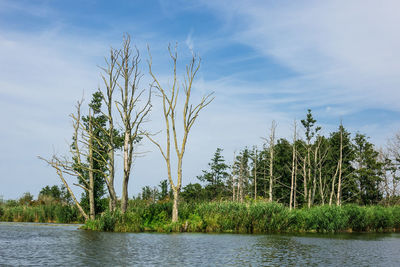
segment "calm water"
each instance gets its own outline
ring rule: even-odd
[[[133,234],[111,233],[102,233],[78,230],[77,226],[18,223],[0,223],[0,265],[26,265],[41,266],[45,265],[60,266],[125,266],[129,265],[164,266],[185,266],[189,265],[206,266],[280,266],[284,265],[297,266],[307,265],[312,266],[400,266],[400,234],[356,234],[322,235],[313,234],[301,235],[247,235],[225,234],[161,234],[145,233]]]

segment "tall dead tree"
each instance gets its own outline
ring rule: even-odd
[[[102,113],[107,117],[108,123],[108,129],[101,128],[108,140],[105,145],[100,141],[101,146],[105,146],[105,150],[107,151],[107,159],[105,159],[105,163],[107,167],[108,172],[103,173],[106,183],[110,198],[109,205],[110,210],[113,211],[116,209],[117,201],[117,197],[114,184],[115,178],[115,152],[116,148],[115,141],[115,130],[114,125],[113,112],[114,102],[113,97],[118,81],[120,77],[121,69],[118,65],[118,61],[120,56],[121,51],[116,49],[110,48],[110,58],[106,60],[106,68],[100,68],[104,71],[101,76],[103,81],[106,88],[105,93],[99,89],[108,112]]]
[[[291,186],[290,195],[289,208],[290,210],[296,205],[292,203],[296,203],[296,190],[297,190],[295,185],[297,170],[297,152],[296,148],[297,136],[297,124],[295,120],[293,125],[294,127],[293,139],[292,152],[292,160],[291,179]]]
[[[236,190],[237,182],[236,171],[234,167],[234,162],[236,158],[236,154],[234,151],[233,164],[231,167],[232,171],[232,176],[231,174],[232,180],[232,201],[236,201]]]
[[[200,67],[200,60],[194,54],[191,61],[186,67],[185,79],[182,85],[184,92],[183,117],[183,130],[182,139],[178,142],[177,121],[176,109],[178,102],[180,89],[177,74],[177,47],[172,51],[170,45],[168,49],[173,63],[173,83],[171,89],[167,90],[162,86],[160,81],[153,72],[152,65],[152,58],[150,54],[149,63],[149,71],[154,81],[154,86],[162,98],[163,111],[163,115],[165,123],[166,143],[166,147],[164,150],[160,143],[154,139],[150,134],[146,134],[150,141],[157,146],[166,163],[168,175],[168,179],[172,188],[174,197],[172,216],[172,222],[178,222],[178,209],[179,195],[182,185],[182,174],[183,158],[187,143],[189,133],[201,110],[211,103],[213,99],[212,94],[204,95],[198,104],[194,105],[190,103],[190,99],[192,91],[193,82]],[[176,153],[177,165],[176,182],[174,182],[171,166],[171,142]]]
[[[238,189],[237,188],[238,194],[238,201],[243,202],[244,198],[244,194],[243,190],[244,180],[245,171],[244,166],[244,158],[243,154],[240,158],[239,172],[239,176]]]
[[[338,168],[338,181],[337,198],[336,204],[339,206],[341,205],[342,187],[342,170],[343,152],[343,127],[341,122],[340,127],[340,144]]]
[[[255,148],[254,151],[254,200],[258,199],[257,198],[257,148]]]
[[[335,173],[332,179],[331,189],[329,201],[329,205],[331,206],[333,202],[333,198],[336,193],[336,205],[341,205],[341,197],[342,187],[341,189],[342,183],[342,171],[343,151],[343,127],[341,122],[339,129],[340,142],[339,147],[339,158],[337,164]],[[337,190],[335,193],[335,187],[337,178],[338,178],[338,183]]]
[[[271,131],[269,141],[270,156],[269,173],[270,178],[269,183],[269,201],[272,202],[273,198],[273,187],[274,179],[273,172],[274,154],[275,133],[276,126],[276,122],[274,121],[272,121],[271,127]]]
[[[121,212],[126,213],[128,202],[128,185],[131,173],[131,169],[133,160],[135,143],[139,142],[140,136],[140,127],[145,120],[151,108],[151,90],[144,105],[139,106],[143,94],[146,90],[138,88],[142,76],[139,69],[140,57],[139,52],[136,48],[133,54],[130,43],[130,35],[125,35],[123,43],[123,47],[120,54],[120,59],[117,63],[120,69],[121,81],[117,81],[117,85],[120,91],[120,101],[117,101],[117,108],[123,124],[123,136],[124,134],[123,151],[124,172],[122,187]]]

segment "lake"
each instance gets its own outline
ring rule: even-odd
[[[283,234],[269,235],[209,234],[195,234],[191,233],[175,234],[143,233],[106,233],[78,230],[76,225],[43,224],[27,223],[0,223],[0,265],[71,266],[124,266],[131,265],[164,266],[283,266],[339,266],[400,266],[400,233],[380,234],[310,234],[288,235]]]

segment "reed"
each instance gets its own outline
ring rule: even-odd
[[[83,222],[83,219],[79,213],[75,206],[66,205],[58,203],[52,203],[54,204],[32,206],[26,205],[22,205],[12,206],[2,205],[0,208],[0,221],[15,222],[29,222],[52,223],[50,222],[59,223],[74,223]]]
[[[331,233],[347,231],[366,232],[400,231],[400,206],[385,207],[379,206],[360,206],[353,204],[341,206],[320,206],[291,210],[281,204],[273,202],[253,201],[242,203],[228,201],[220,202],[180,203],[180,217],[178,223],[171,223],[172,202],[151,203],[136,200],[131,202],[127,214],[122,214],[118,211],[112,213],[106,212],[97,219],[86,224],[85,229],[104,231],[133,232],[149,231],[166,232],[210,232],[221,233],[225,232],[238,233],[278,233],[311,232]]]

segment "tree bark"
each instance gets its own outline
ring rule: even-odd
[[[89,176],[89,197],[90,215],[90,219],[93,220],[95,219],[95,209],[94,188],[94,175],[93,171],[94,167],[93,162],[93,129],[91,111],[89,108],[89,138],[88,142],[89,150],[89,168],[88,172]]]
[[[296,171],[296,164],[295,166],[296,158],[296,145],[297,137],[296,120],[294,123],[293,146],[292,151],[292,162],[291,181],[290,200],[289,205],[289,209],[291,210],[293,206],[293,199],[295,195],[294,194],[296,189],[294,185],[295,184],[294,179],[295,181]]]
[[[174,189],[173,192],[174,197],[173,202],[172,218],[172,222],[178,222],[179,219],[178,214],[178,209],[179,197],[179,193],[177,189]]]
[[[257,198],[257,149],[255,149],[254,166],[254,200],[258,199]]]
[[[269,172],[270,176],[269,185],[269,201],[272,202],[273,200],[273,184],[274,180],[273,173],[274,152],[275,133],[276,125],[275,121],[272,121],[270,139],[269,143],[270,151],[270,161]]]
[[[337,196],[337,200],[336,204],[339,206],[341,205],[341,201],[342,187],[341,188],[342,182],[342,167],[343,149],[343,128],[341,123],[340,130],[340,153],[338,167],[339,172],[338,179],[338,185]]]

